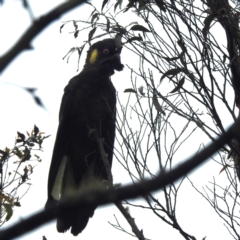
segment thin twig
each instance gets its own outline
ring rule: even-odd
[[[143,231],[138,229],[138,227],[136,224],[134,219],[122,204],[120,201],[118,201],[114,203],[116,206],[128,222],[132,229],[132,231],[136,236],[139,240],[145,240],[145,238],[143,234]],[[96,141],[100,152],[101,158],[103,162],[108,176],[109,186],[111,188],[113,188],[113,179],[111,171],[111,168],[105,152],[103,144],[102,139],[99,138],[98,133],[95,129],[94,133],[95,142]]]
[[[76,7],[79,6],[85,2],[85,0],[70,0],[72,1],[67,1],[52,10],[48,13],[42,16],[33,22],[33,23],[26,31],[23,35],[18,41],[5,55],[1,57],[0,66],[0,72],[2,72],[22,51],[32,49],[31,44],[32,40],[44,29],[51,23],[62,16],[62,15]]]
[[[173,183],[190,172],[195,169],[207,160],[212,155],[239,134],[238,125],[239,127],[239,122],[237,121],[223,134],[214,142],[208,146],[203,150],[170,171],[166,173],[160,173],[156,178],[129,185],[115,189],[101,190],[103,189],[90,190],[76,194],[76,196],[65,200],[56,206],[54,205],[50,206],[47,211],[43,210],[24,220],[22,220],[11,227],[4,230],[0,231],[0,239],[3,240],[13,239],[38,227],[54,219],[62,213],[73,208],[80,207],[84,207],[104,205],[119,201],[125,199],[129,199],[139,197],[149,192],[152,192],[163,188]]]

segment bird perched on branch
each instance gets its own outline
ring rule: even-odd
[[[46,209],[51,205],[57,205],[67,197],[72,196],[77,192],[86,190],[94,185],[104,185],[103,182],[108,179],[107,173],[104,167],[97,144],[91,136],[91,130],[96,130],[99,136],[103,141],[104,149],[107,155],[110,166],[112,162],[115,132],[116,99],[115,89],[109,77],[114,74],[114,70],[121,71],[125,67],[121,64],[120,55],[122,47],[116,39],[106,39],[95,43],[89,49],[84,67],[80,74],[72,78],[65,88],[60,110],[59,119],[59,125],[53,153],[48,182],[48,199],[46,205]],[[57,231],[64,232],[71,228],[71,233],[76,236],[85,228],[90,217],[92,217],[97,206],[87,208],[77,207],[66,212],[57,218]]]

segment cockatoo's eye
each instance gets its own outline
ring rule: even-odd
[[[108,49],[104,49],[103,52],[103,53],[107,55],[108,53],[109,55],[109,50]]]

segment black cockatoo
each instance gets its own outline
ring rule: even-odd
[[[125,67],[121,64],[120,55],[122,47],[115,39],[107,39],[94,43],[89,49],[84,67],[80,74],[72,78],[65,88],[60,110],[59,119],[59,124],[49,173],[48,186],[48,199],[46,205],[46,209],[51,205],[57,204],[63,199],[68,196],[73,196],[76,192],[84,190],[95,184],[101,184],[108,179],[96,142],[89,134],[90,129],[96,129],[99,136],[103,141],[104,149],[107,155],[108,160],[111,166],[112,161],[115,135],[116,97],[115,89],[111,81],[110,77],[114,74],[114,70],[121,71]],[[86,226],[90,217],[92,217],[97,206],[89,208],[75,208],[68,212],[57,218],[57,231],[64,232],[71,228],[72,235],[78,235]]]

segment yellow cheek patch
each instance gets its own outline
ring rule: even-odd
[[[89,61],[91,64],[95,62],[97,60],[98,54],[98,50],[96,49],[94,49],[91,54]]]

